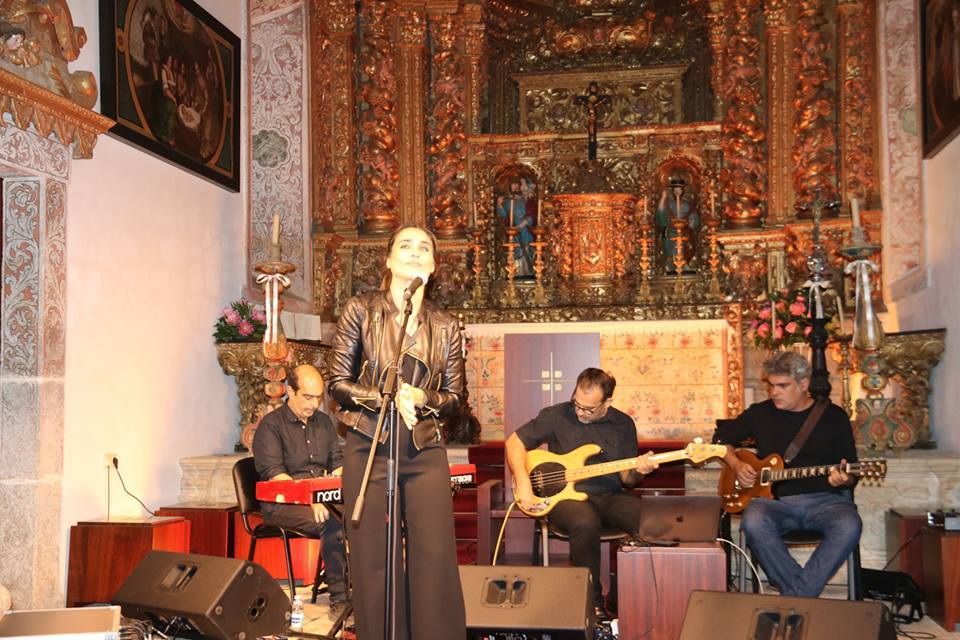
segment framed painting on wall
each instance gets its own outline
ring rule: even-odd
[[[920,14],[920,50],[922,66],[921,83],[923,115],[923,143],[924,157],[928,158],[934,155],[960,132],[960,0],[919,0]]]
[[[117,121],[111,133],[177,165],[234,191],[239,191],[239,134],[240,39],[191,0],[100,0],[101,65],[101,113]]]

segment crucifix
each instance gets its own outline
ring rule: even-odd
[[[591,81],[586,94],[576,96],[574,99],[574,104],[585,106],[587,113],[588,155],[589,160],[597,160],[597,148],[598,110],[599,106],[610,103],[610,95],[599,94],[598,83],[595,81]]]

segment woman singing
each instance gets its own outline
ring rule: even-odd
[[[399,417],[396,432],[399,438],[398,481],[398,516],[402,521],[406,553],[396,553],[396,639],[463,640],[466,634],[464,604],[458,572],[448,462],[441,440],[440,421],[456,412],[464,389],[463,355],[458,322],[425,299],[423,286],[412,295],[412,313],[404,338],[396,401]],[[380,408],[380,390],[387,368],[393,365],[400,331],[405,292],[417,276],[425,282],[435,268],[436,240],[432,233],[416,225],[403,225],[392,236],[387,244],[385,290],[358,295],[348,301],[341,315],[330,358],[329,393],[340,404],[339,419],[347,428],[343,468],[345,514],[350,514],[357,499]],[[385,435],[379,444],[359,527],[347,524],[357,635],[362,640],[378,640],[385,637],[386,463],[389,445]]]

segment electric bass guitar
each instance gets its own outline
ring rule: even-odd
[[[729,513],[741,513],[752,499],[759,497],[772,498],[772,485],[779,481],[827,476],[833,468],[838,468],[845,473],[860,476],[863,483],[880,485],[886,474],[886,459],[870,459],[851,463],[791,468],[784,468],[783,458],[777,453],[760,460],[752,451],[741,449],[735,451],[738,458],[753,467],[758,474],[753,487],[743,487],[737,478],[736,473],[731,467],[724,465],[721,470],[718,492],[723,500],[723,509]]]
[[[601,447],[595,444],[586,444],[568,453],[561,455],[538,449],[527,451],[526,464],[534,495],[540,500],[531,508],[518,504],[518,508],[527,515],[534,517],[544,516],[552,510],[556,504],[564,500],[586,501],[588,495],[574,489],[574,482],[631,469],[637,466],[639,457],[630,458],[588,465],[584,465],[587,459],[601,452]],[[698,438],[683,449],[655,454],[651,457],[660,464],[687,459],[696,465],[712,458],[721,458],[728,452],[725,445],[705,444]]]

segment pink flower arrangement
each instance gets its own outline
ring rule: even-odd
[[[253,304],[242,298],[222,310],[222,313],[215,324],[213,335],[216,343],[247,341],[262,341],[266,325],[266,317],[263,308]]]
[[[757,302],[757,306],[749,315],[751,319],[747,326],[747,337],[755,347],[772,351],[788,345],[806,342],[813,328],[807,298],[807,291],[802,289],[771,292]],[[836,327],[831,323],[827,325],[828,336],[832,337],[836,335]]]

